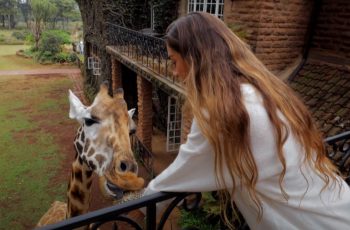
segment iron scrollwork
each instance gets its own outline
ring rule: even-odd
[[[112,43],[108,45],[114,46],[116,50],[122,54],[138,62],[145,67],[154,72],[160,76],[165,78],[174,82],[174,79],[169,69],[169,61],[166,48],[165,42],[163,39],[146,34],[117,25],[108,22],[110,28],[109,39]]]
[[[350,131],[348,131],[335,136],[331,137],[325,139],[327,150],[328,156],[334,163],[338,168],[340,172],[345,178],[346,182],[350,185]]]
[[[118,229],[118,222],[128,223],[132,227],[137,230],[143,229],[139,223],[125,214],[137,209],[146,208],[146,223],[145,229],[149,230],[154,229],[162,230],[166,221],[168,220],[170,214],[179,204],[183,200],[190,195],[196,195],[197,200],[194,202],[198,205],[201,198],[200,193],[177,193],[159,192],[154,194],[142,197],[136,200],[132,200],[121,204],[105,208],[72,218],[53,224],[37,228],[37,230],[47,230],[72,229],[80,227],[89,226],[93,229],[95,229],[107,223],[114,222],[114,229]],[[157,204],[164,202],[168,203],[170,199],[170,203],[165,210],[158,225],[156,223]]]

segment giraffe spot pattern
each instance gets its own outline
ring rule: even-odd
[[[97,169],[96,168],[96,166],[93,161],[90,160],[88,163],[89,167],[93,170]]]
[[[92,156],[94,154],[95,150],[91,147],[89,150],[87,156],[88,154],[88,157]]]
[[[82,174],[82,170],[80,169],[75,169],[74,172],[74,177],[77,181],[82,182],[83,181]]]
[[[96,159],[99,165],[99,168],[103,167],[102,166],[102,165],[106,159],[103,155],[99,154],[97,155],[96,155],[95,159]]]
[[[72,204],[70,206],[71,213],[71,217],[77,216],[81,214],[81,213],[84,211],[80,209]]]
[[[81,157],[78,156],[78,160],[80,165],[83,165],[83,161]]]
[[[81,154],[83,149],[82,145],[78,142],[77,141],[75,145],[77,150],[79,154]]]
[[[80,138],[83,143],[85,140],[85,134],[86,133],[82,132]]]
[[[87,170],[85,173],[85,174],[87,178],[87,179],[91,177],[93,172],[92,170]]]
[[[87,152],[90,145],[90,141],[91,140],[87,139],[84,146],[84,150],[83,150],[85,154]]]
[[[88,162],[86,160],[86,156],[84,155],[79,158],[82,158],[83,163],[84,162]]]
[[[75,200],[80,201],[78,202],[83,203],[85,198],[85,195],[83,191],[78,187],[80,186],[74,185],[70,192],[72,198]]]

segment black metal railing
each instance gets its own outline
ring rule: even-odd
[[[79,216],[68,219],[55,224],[45,226],[39,229],[41,230],[56,229],[70,229],[90,225],[92,230],[111,222],[115,222],[114,228],[118,230],[118,223],[123,222],[138,230],[143,229],[162,229],[170,214],[181,201],[184,201],[182,205],[185,209],[191,211],[198,208],[201,197],[201,193],[170,193],[161,192],[146,196],[120,204],[95,211]],[[336,164],[341,172],[345,177],[348,184],[350,184],[350,177],[349,173],[350,169],[350,131],[332,137],[326,138],[325,141],[327,147],[328,155]],[[139,223],[126,215],[127,213],[141,208],[145,208],[145,223]],[[158,224],[156,220],[157,208],[157,204],[167,200],[171,200],[164,212]],[[191,195],[195,195],[195,201],[190,203],[193,205],[189,208],[185,198]]]
[[[350,185],[350,131],[348,131],[338,135],[330,137],[325,139],[328,155],[328,156],[335,164],[338,168],[340,172],[345,178],[346,182]]]
[[[110,43],[109,45],[114,47],[119,53],[135,61],[142,66],[152,71],[161,77],[174,84],[181,86],[176,80],[171,73],[171,64],[167,53],[165,41],[163,39],[145,34],[141,32],[133,30],[117,25],[111,23],[107,23],[110,29],[109,38]]]
[[[45,226],[37,229],[38,230],[65,229],[72,229],[85,226],[89,226],[89,229],[96,229],[108,223],[114,222],[117,223],[113,225],[114,229],[118,229],[118,223],[126,223],[135,229],[140,230],[145,229],[150,230],[159,229],[159,230],[163,229],[164,225],[173,209],[183,200],[182,207],[189,211],[198,208],[201,197],[201,193],[168,193],[160,192],[152,195],[145,196],[139,199],[130,201],[117,205],[105,208],[59,222],[55,224]],[[145,208],[146,215],[145,216],[145,223],[139,223],[126,215],[127,213],[134,210],[140,209],[141,208]],[[160,218],[158,225],[156,220],[157,214],[157,204],[165,201],[172,199],[170,203],[167,204],[166,208]],[[195,195],[195,200],[192,200],[191,205],[187,204],[186,197]]]
[[[153,155],[151,151],[139,140],[135,134],[134,134],[130,136],[130,138],[132,149],[133,152],[137,161],[143,165],[148,173],[151,179],[154,177],[153,166]]]

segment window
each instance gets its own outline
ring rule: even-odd
[[[88,67],[89,71],[91,69],[93,69],[94,57],[88,57]]]
[[[92,65],[93,69],[92,67],[93,71],[93,75],[97,76],[101,75],[101,69],[100,65],[101,67],[101,63],[99,59],[99,58],[94,57],[93,60],[93,67]]]
[[[215,15],[221,19],[223,19],[223,14],[224,0],[188,0],[188,12],[194,12],[198,11],[211,13],[211,14]]]
[[[166,146],[167,152],[171,152],[176,151],[178,150],[181,143],[181,132],[182,120],[181,107],[176,96],[169,96],[168,99],[168,119],[167,124],[168,122],[167,133],[167,137]]]

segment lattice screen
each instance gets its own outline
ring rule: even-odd
[[[181,143],[181,129],[182,123],[181,106],[178,102],[178,101],[177,97],[173,96],[169,96],[168,99],[168,114],[167,125],[168,123],[167,132],[167,138],[166,147],[168,152],[172,152],[178,150]]]
[[[95,57],[93,63],[93,75],[97,75],[95,76],[101,75],[101,70],[100,66],[101,68],[101,63],[99,59]]]
[[[88,69],[93,69],[93,67],[94,57],[88,57]]]

